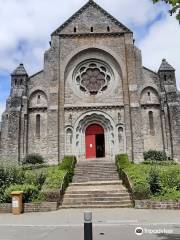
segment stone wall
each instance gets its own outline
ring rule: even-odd
[[[163,202],[159,201],[143,200],[135,200],[135,208],[140,209],[172,209],[172,210],[176,209],[180,209],[180,201],[165,201]]]
[[[113,127],[107,136],[110,141],[108,154],[127,153],[130,159],[140,163],[143,159],[143,152],[150,149],[165,150],[169,156],[174,157],[178,162],[180,154],[179,146],[180,142],[180,111],[174,71],[168,72],[156,73],[142,66],[141,51],[133,44],[133,33],[93,2],[89,1],[83,8],[52,34],[50,48],[44,53],[44,69],[28,78],[24,68],[22,86],[16,86],[17,79],[21,83],[21,76],[12,76],[11,92],[7,102],[7,107],[2,119],[1,148],[1,160],[10,155],[17,161],[22,159],[27,153],[40,153],[49,163],[56,164],[67,154],[77,154],[77,132],[75,127],[81,116],[87,117],[90,112],[93,117],[93,113],[104,114],[104,127],[106,128],[108,117]],[[83,92],[75,81],[74,77],[79,65],[89,60],[103,62],[111,73],[111,78],[106,89],[95,95],[91,95]],[[38,114],[41,120],[40,129],[40,137],[37,133],[36,118]],[[149,112],[152,112],[154,128],[150,130]],[[98,123],[97,115],[93,120]],[[164,82],[165,76],[169,78]]]
[[[37,212],[43,212],[56,211],[58,208],[58,203],[56,202],[44,202],[42,203],[25,203],[23,207],[23,211],[24,213]],[[5,204],[0,204],[0,214],[7,213],[12,213],[12,204],[10,203],[3,203]]]

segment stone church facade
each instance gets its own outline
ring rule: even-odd
[[[164,58],[157,73],[142,66],[141,52],[134,44],[132,32],[93,1],[91,0],[86,4],[51,35],[50,49],[44,53],[44,69],[30,77],[21,63],[11,75],[11,88],[10,95],[7,100],[6,109],[2,117],[0,141],[0,158],[10,161],[21,161],[26,154],[39,153],[50,163],[58,163],[66,155],[74,155],[81,160],[98,157],[105,157],[113,160],[116,154],[127,153],[132,161],[139,162],[143,160],[143,152],[151,149],[165,151],[172,158],[180,162],[180,96],[176,86],[175,70]]]

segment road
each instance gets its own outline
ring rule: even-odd
[[[138,239],[147,240],[180,240],[180,210],[147,210],[125,209],[94,209],[93,211],[93,240],[134,240]],[[56,212],[23,214],[19,216],[14,216],[10,214],[0,214],[0,240],[73,240],[83,240],[83,216],[84,210],[80,209],[72,210],[60,210]],[[141,227],[144,233],[140,236],[135,234],[135,230],[137,227]]]

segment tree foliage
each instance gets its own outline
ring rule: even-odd
[[[171,15],[176,14],[176,17],[179,22],[180,22],[180,0],[153,0],[154,4],[155,3],[162,1],[170,5],[171,7],[171,9],[169,11]]]

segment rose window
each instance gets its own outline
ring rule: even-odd
[[[75,81],[76,83],[79,87],[82,92],[92,95],[97,95],[95,94],[101,93],[106,90],[111,80],[112,76],[112,72],[108,66],[105,63],[97,61],[98,62],[95,61],[91,62],[87,62],[80,65],[77,70],[75,76]]]

